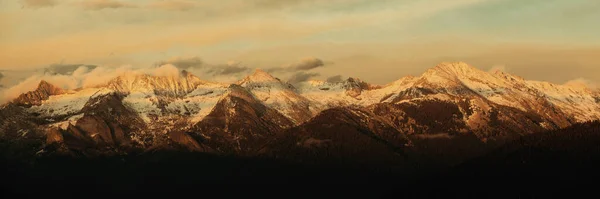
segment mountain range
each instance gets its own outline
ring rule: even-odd
[[[406,173],[458,165],[525,137],[563,129],[582,123],[600,120],[600,91],[590,88],[531,81],[502,71],[486,72],[462,62],[439,63],[417,77],[407,76],[385,85],[374,85],[356,78],[335,82],[311,80],[292,85],[258,69],[252,74],[232,84],[221,83],[202,80],[187,71],[182,71],[177,75],[164,76],[139,73],[126,73],[100,85],[67,91],[42,80],[37,89],[23,94],[0,107],[0,145],[5,161],[57,156],[82,157],[113,157],[125,155],[154,153],[167,151],[200,153],[226,156],[271,158],[305,164],[359,165],[377,169],[379,164]]]

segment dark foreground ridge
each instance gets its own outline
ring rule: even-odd
[[[538,193],[549,193],[548,186],[555,186],[594,183],[600,173],[596,167],[600,161],[600,123],[584,123],[563,130],[530,135],[509,143],[487,154],[467,161],[460,165],[428,173],[408,173],[392,169],[391,165],[366,166],[358,164],[302,164],[297,162],[278,160],[267,158],[245,158],[233,156],[222,156],[196,152],[162,151],[132,155],[89,158],[81,158],[54,156],[21,162],[2,160],[2,186],[4,193],[25,196],[51,192],[88,193],[130,193],[142,196],[158,193],[211,191],[207,184],[233,184],[233,188],[240,188],[241,184],[254,185],[262,184],[283,185],[288,184],[308,186],[312,188],[303,188],[299,186],[285,186],[289,189],[306,194],[324,191],[335,192],[336,196],[357,194],[358,192],[373,197],[413,193],[425,194],[453,192],[464,193],[466,187],[477,190],[481,188],[487,192],[492,187],[513,187],[501,189],[502,194],[527,187],[527,192]],[[336,189],[331,187],[351,184],[361,184],[361,189]],[[542,190],[532,189],[539,186],[547,186]]]

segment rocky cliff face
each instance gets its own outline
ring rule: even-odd
[[[285,129],[290,128],[293,124],[289,119],[277,111],[262,104],[259,100],[255,99],[249,91],[237,85],[230,85],[230,90],[215,106],[210,113],[204,119],[189,130],[191,135],[198,141],[207,145],[219,152],[229,154],[254,154],[262,148],[273,137]]]
[[[38,86],[36,90],[21,94],[19,97],[13,100],[14,103],[20,105],[29,107],[35,105],[41,105],[42,101],[47,100],[50,96],[55,95],[59,95],[64,93],[66,92],[62,89],[57,87],[45,81],[41,81]]]

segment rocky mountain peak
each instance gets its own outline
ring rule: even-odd
[[[55,86],[44,80],[41,80],[36,90],[21,94],[18,98],[12,101],[18,105],[29,106],[35,105],[39,105],[43,102],[41,101],[47,100],[50,96],[55,95],[59,95],[65,93],[66,93],[66,91],[60,88]]]
[[[248,76],[242,80],[242,84],[245,83],[251,82],[260,83],[275,82],[279,82],[281,81],[277,78],[276,78],[270,74],[260,69],[256,69],[254,73]]]
[[[464,62],[443,62],[428,70],[425,74],[426,75],[437,75],[449,77],[455,77],[468,76],[473,75],[477,73],[481,73],[484,72]]]
[[[54,95],[61,94],[65,92],[64,90],[56,86],[55,86],[48,82],[44,80],[41,80],[37,87],[36,91],[44,91],[50,94]]]
[[[268,89],[290,90],[295,90],[296,88],[292,85],[288,83],[284,82],[268,73],[260,69],[256,69],[254,73],[235,83],[243,87],[252,90],[259,89],[265,89],[270,88]]]
[[[350,77],[343,83],[345,83],[345,87],[348,89],[354,89],[367,90],[379,88],[379,86],[373,85],[361,80],[362,79]]]
[[[182,71],[178,76],[154,76],[142,73],[126,74],[119,76],[111,80],[108,84],[109,88],[125,93],[132,92],[146,92],[171,96],[182,96],[194,90],[198,85],[207,84],[207,82],[202,80],[188,71]]]
[[[511,81],[525,81],[525,79],[519,76],[514,75],[500,70],[495,70],[497,71],[493,71],[493,75],[496,77],[506,80]]]

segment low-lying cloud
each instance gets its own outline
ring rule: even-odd
[[[309,70],[324,66],[324,62],[320,59],[310,57],[312,58],[307,58],[303,59],[299,62],[292,65],[291,64],[291,68],[293,68],[297,71],[300,71]]]
[[[289,72],[306,71],[314,69],[325,66],[325,62],[320,59],[312,57],[308,57],[303,59],[302,59],[297,62],[286,65],[281,67],[277,67],[271,68],[266,69],[267,72],[275,72],[273,73],[282,72]]]
[[[43,70],[37,71],[20,82],[10,86],[5,85],[4,89],[0,90],[0,103],[4,103],[17,97],[21,94],[26,92],[35,90],[42,79],[58,87],[65,89],[71,89],[86,88],[100,86],[119,76],[128,75],[147,74],[157,76],[177,76],[181,75],[181,71],[185,70],[205,80],[227,83],[233,83],[241,79],[252,72],[253,68],[239,62],[233,61],[223,64],[211,64],[205,63],[198,57],[177,57],[162,61],[157,62],[151,67],[134,67],[130,65],[125,65],[117,67],[101,66],[81,64],[53,64]],[[287,79],[289,83],[294,84],[306,81],[314,77],[321,76],[316,72],[307,72],[324,65],[323,61],[316,59],[304,59],[296,63],[288,65],[286,69],[281,71],[283,79]],[[341,76],[328,77],[328,81],[336,81],[341,80]],[[2,75],[0,72],[0,79],[2,79]]]
[[[573,87],[582,88],[586,88],[595,89],[599,88],[597,83],[585,78],[577,78],[566,82],[564,85]]]
[[[342,82],[343,80],[341,75],[337,75],[329,77],[325,80],[328,82],[333,83]]]
[[[158,66],[169,64],[173,65],[178,68],[181,69],[197,68],[201,68],[205,66],[204,62],[198,57],[174,57],[167,60],[157,62],[155,65]]]
[[[212,64],[204,63],[202,59],[198,57],[175,57],[173,58],[155,63],[155,66],[159,66],[163,65],[168,64],[172,65],[179,69],[188,71],[193,73],[202,78],[213,79],[225,81],[231,81],[236,78],[240,78],[240,75],[245,75],[253,69],[238,62],[234,61],[230,61],[225,64]]]
[[[248,72],[252,69],[250,67],[244,66],[239,62],[230,62],[226,64],[214,67],[215,69],[214,75],[230,75],[237,74],[241,73]]]
[[[509,72],[506,70],[508,70],[506,66],[504,65],[495,65],[491,67],[488,71],[489,73],[502,72]]]
[[[266,72],[288,77],[288,83],[295,84],[309,80],[313,77],[320,76],[320,73],[314,72],[307,72],[326,66],[326,64],[323,60],[313,57],[308,57],[300,60],[296,62],[279,67],[269,68],[265,69]]]
[[[295,84],[309,80],[314,77],[320,76],[320,74],[316,73],[298,72],[294,74],[288,79],[288,83],[293,84]]]
[[[50,73],[38,73],[29,77],[12,87],[0,91],[0,104],[7,102],[19,96],[20,94],[35,90],[42,79],[58,87],[65,89],[90,88],[106,84],[111,80],[119,76],[128,75],[132,75],[147,74],[157,76],[166,76],[177,77],[181,74],[179,69],[170,64],[166,64],[159,67],[143,68],[135,68],[130,65],[126,65],[118,67],[106,67],[100,66],[92,69],[89,67],[84,65],[79,67],[70,74]]]
[[[53,64],[46,68],[45,68],[44,72],[47,73],[56,74],[69,75],[73,73],[82,66],[84,66],[91,70],[95,69],[97,67],[96,65],[76,64]]]

